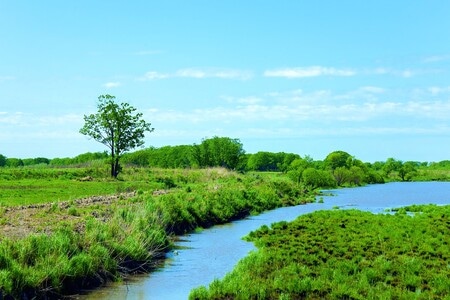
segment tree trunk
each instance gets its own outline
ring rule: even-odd
[[[113,146],[111,149],[111,177],[117,178],[115,177],[117,177],[116,166],[116,160],[114,148]]]
[[[117,177],[120,171],[119,158],[120,157],[116,156],[114,164],[114,171],[115,173],[114,178],[118,178]]]
[[[116,177],[115,162],[113,157],[112,159],[111,157],[111,177],[117,178]]]

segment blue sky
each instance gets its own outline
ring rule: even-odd
[[[203,138],[222,136],[240,139],[246,151],[292,152],[321,159],[334,150],[343,150],[365,161],[386,160],[389,156],[401,160],[436,161],[450,159],[450,2],[445,0],[426,1],[171,1],[0,1],[0,153],[8,157],[71,157],[85,152],[107,150],[104,146],[80,134],[84,114],[96,112],[97,96],[108,93],[136,107],[156,130],[146,136],[146,147],[200,143]]]

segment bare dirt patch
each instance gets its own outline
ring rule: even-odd
[[[31,234],[38,233],[50,234],[57,224],[67,224],[67,226],[74,226],[78,232],[84,229],[83,215],[88,214],[98,219],[107,219],[109,214],[108,209],[111,204],[115,204],[122,200],[128,199],[136,196],[135,192],[112,195],[100,196],[93,196],[70,201],[65,201],[54,203],[36,204],[24,206],[4,207],[0,209],[0,237],[6,238],[17,239],[25,237]]]

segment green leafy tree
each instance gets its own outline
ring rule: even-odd
[[[351,176],[350,172],[351,171],[344,167],[338,167],[333,171],[333,175],[336,181],[336,183],[338,186],[342,186],[344,183],[348,182]]]
[[[391,173],[396,172],[398,172],[402,166],[402,161],[394,159],[395,158],[388,158],[385,163],[383,167],[383,171],[384,171],[387,177],[389,177]]]
[[[260,171],[275,171],[277,170],[277,166],[276,155],[275,153],[263,151],[260,151],[256,153],[249,156],[247,163],[247,167],[249,170]]]
[[[399,175],[402,181],[410,181],[417,173],[416,166],[418,165],[414,163],[409,161],[402,164],[398,171],[398,175]]]
[[[193,152],[193,160],[201,167],[216,167],[214,166],[224,167],[230,169],[237,169],[241,159],[245,153],[243,146],[239,139],[233,139],[226,137],[218,137],[216,136],[209,139],[204,139],[200,145],[194,145]]]
[[[7,160],[7,159],[4,155],[0,154],[0,167],[6,166]]]
[[[361,167],[357,166],[351,166],[349,170],[349,183],[352,185],[356,185],[358,186],[362,184],[365,178],[365,172]]]
[[[45,164],[49,165],[48,164],[50,163],[50,159],[43,157],[37,157],[35,158],[34,159],[34,165]]]
[[[24,166],[24,164],[22,160],[23,159],[15,158],[7,158],[6,162],[6,166],[11,167],[19,167]]]
[[[351,155],[346,152],[342,151],[336,151],[332,152],[326,157],[324,161],[326,166],[334,170],[339,167],[348,167],[348,162],[352,162],[352,158]]]
[[[155,128],[151,128],[151,124],[144,121],[142,113],[136,113],[136,109],[127,103],[116,103],[114,96],[108,95],[102,95],[98,97],[99,102],[97,106],[98,110],[97,114],[84,115],[85,125],[80,129],[80,133],[89,136],[95,140],[107,146],[110,151],[111,176],[116,178],[120,171],[120,166],[119,161],[121,156],[127,151],[143,145],[144,143],[145,132],[152,132]]]
[[[329,171],[323,170],[318,170],[314,168],[308,168],[303,171],[302,176],[302,180],[305,185],[310,187],[314,189],[321,187],[327,188],[330,187],[334,187],[336,186],[336,182],[332,175]]]
[[[302,180],[302,174],[305,169],[313,167],[313,161],[311,157],[310,156],[306,156],[303,158],[298,158],[293,160],[290,164],[287,171],[287,175],[295,182],[300,183]]]
[[[283,172],[287,172],[289,168],[289,167],[294,160],[302,158],[300,156],[300,155],[292,153],[283,153],[282,151],[283,156],[282,161],[281,163],[278,163],[278,167],[279,171]]]

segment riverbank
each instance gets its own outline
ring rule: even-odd
[[[222,169],[209,169],[205,170],[155,170],[145,173],[148,189],[144,185],[133,195],[119,195],[104,201],[72,201],[16,208],[2,207],[0,225],[2,232],[0,246],[0,287],[3,297],[27,298],[57,298],[101,285],[108,280],[117,280],[130,273],[149,271],[171,246],[171,235],[186,233],[199,227],[207,227],[278,207],[305,203],[314,199],[304,194],[299,187],[286,177],[277,175],[263,176],[256,174],[243,175]],[[159,182],[163,188],[155,189],[154,181]]]

